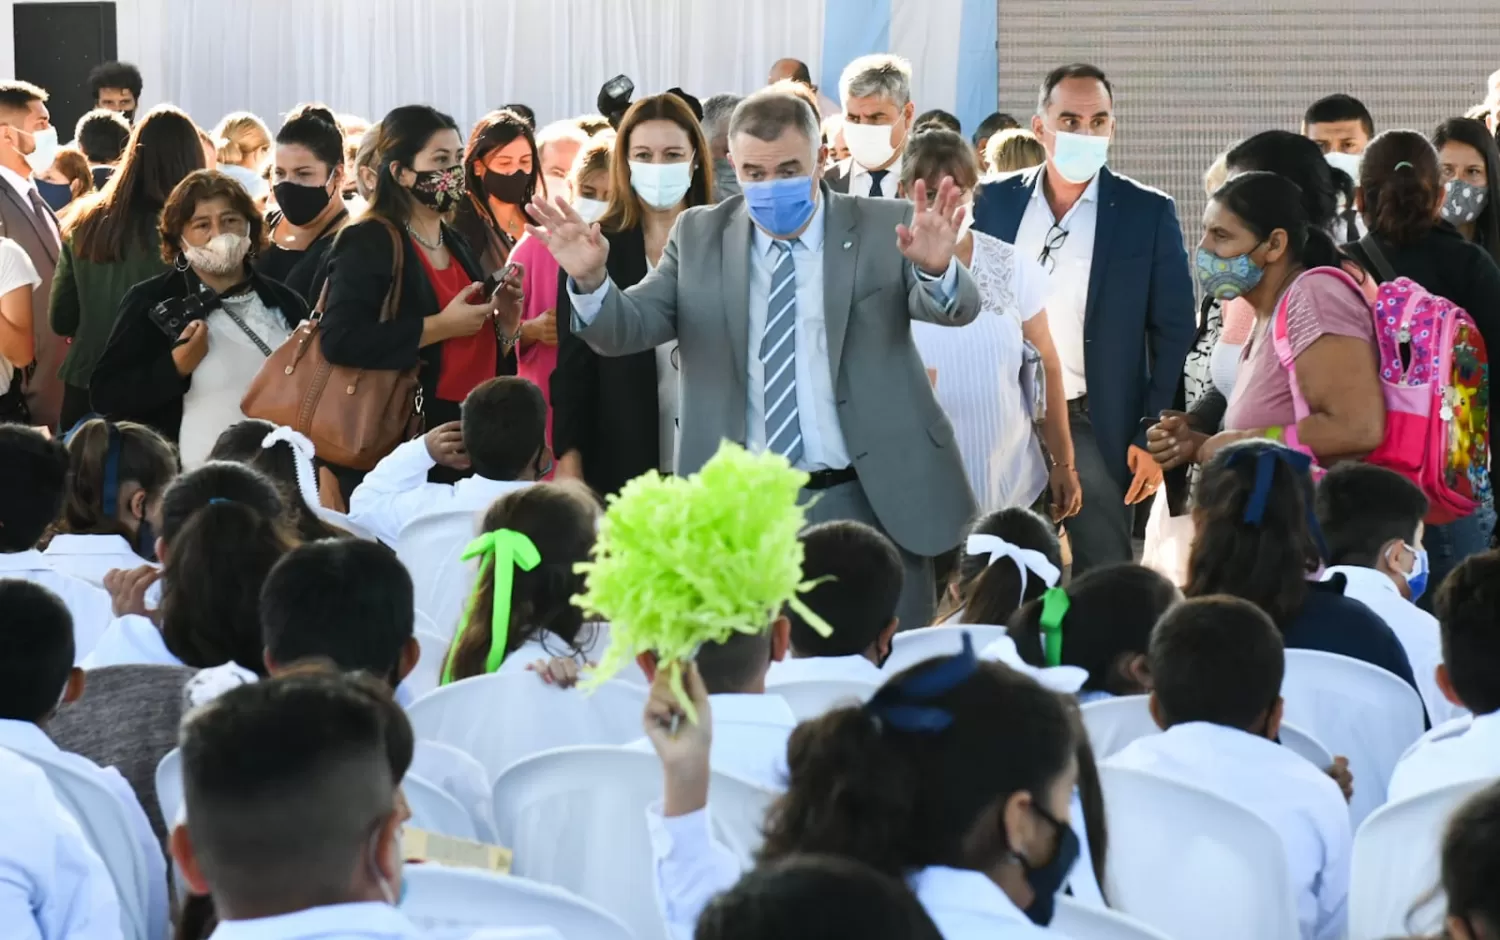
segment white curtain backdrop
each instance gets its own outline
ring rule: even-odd
[[[701,99],[720,92],[745,93],[763,85],[771,62],[785,56],[800,58],[817,69],[823,44],[823,0],[761,0],[748,4],[703,0],[253,0],[156,0],[163,5],[162,80],[149,82],[148,101],[174,101],[207,128],[229,111],[249,109],[275,128],[285,113],[300,102],[320,100],[335,110],[376,120],[396,105],[425,102],[451,114],[465,127],[491,109],[516,101],[532,106],[542,123],[594,110],[598,90],[605,81],[623,72],[635,80],[637,97],[679,85]]]

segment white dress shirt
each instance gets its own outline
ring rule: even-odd
[[[1390,577],[1374,568],[1340,565],[1325,569],[1322,581],[1341,573],[1347,579],[1344,595],[1361,602],[1385,621],[1400,642],[1407,655],[1430,722],[1435,727],[1467,712],[1448,700],[1437,684],[1436,669],[1442,662],[1440,627],[1436,618],[1404,598]]]
[[[498,481],[476,476],[467,477],[453,484],[429,483],[428,474],[436,465],[426,447],[425,439],[417,438],[399,446],[373,469],[356,488],[350,498],[349,513],[350,520],[387,544],[394,545],[402,529],[417,518],[426,514],[468,509],[481,514],[499,497],[529,485],[529,481]]]
[[[54,536],[43,554],[44,559],[54,570],[81,580],[102,589],[104,576],[111,570],[131,570],[151,563],[137,554],[123,536],[112,534],[69,534],[61,533]]]
[[[849,163],[850,168],[848,194],[867,197],[871,196],[873,181],[870,170],[861,165],[857,160],[850,158]],[[886,169],[886,174],[881,181],[881,198],[899,198],[896,193],[901,180],[903,157],[899,152],[895,160]]]
[[[981,296],[981,314],[970,324],[956,328],[915,321],[911,324],[912,337],[930,374],[935,374],[934,394],[953,426],[970,484],[982,513],[1015,506],[1031,506],[1047,485],[1049,474],[1039,440],[1020,385],[1025,353],[1022,325],[1044,309],[1049,286],[1049,276],[1039,263],[1010,244],[975,231],[969,269]]]
[[[1345,934],[1352,844],[1352,833],[1348,806],[1338,785],[1320,768],[1271,740],[1233,728],[1202,722],[1175,725],[1162,733],[1141,738],[1101,763],[1105,765],[1144,771],[1206,789],[1249,810],[1269,824],[1283,840],[1296,899],[1302,940],[1336,940]]]
[[[876,686],[882,685],[887,678],[876,665],[863,655],[850,655],[834,657],[789,657],[771,664],[766,680],[768,691],[774,686],[782,684],[812,681],[845,681],[864,682]],[[714,720],[717,725],[717,713]]]
[[[483,767],[472,756],[449,745],[429,740],[416,740],[409,772],[440,789],[459,803],[476,823],[479,841],[498,845],[493,815],[490,781]]]
[[[712,769],[773,790],[785,790],[787,777],[786,754],[788,740],[798,721],[783,698],[773,694],[717,694],[709,697],[712,714],[713,732],[710,759]],[[628,745],[629,749],[651,753],[655,752],[648,739],[642,738]]]
[[[1025,913],[987,876],[979,872],[941,867],[929,867],[918,872],[908,880],[911,888],[945,940],[1022,940],[1029,938],[1058,940],[1059,934],[1032,923]]]
[[[1435,729],[1397,762],[1387,790],[1388,803],[1409,799],[1450,784],[1476,780],[1500,778],[1500,711],[1453,722],[1442,728]]]
[[[93,649],[78,665],[85,670],[121,665],[163,665],[182,666],[186,665],[168,649],[160,630],[150,619],[134,614],[129,614],[112,620]]]
[[[1072,400],[1086,394],[1084,325],[1097,221],[1099,180],[1097,174],[1079,199],[1058,222],[1046,199],[1043,178],[1038,178],[1016,233],[1015,246],[1026,256],[1039,261],[1055,222],[1068,234],[1060,247],[1050,253],[1048,262],[1043,265],[1050,275],[1050,289],[1045,303],[1049,326],[1061,362],[1066,398]]]
[[[109,595],[101,589],[79,579],[55,570],[41,551],[33,550],[9,554],[0,554],[0,579],[18,579],[38,584],[54,593],[62,600],[72,616],[75,648],[75,662],[81,663],[94,648],[108,628],[113,618],[112,603]]]
[[[820,198],[811,220],[792,250],[796,282],[796,325],[794,362],[798,416],[803,438],[803,454],[797,465],[802,470],[845,469],[851,464],[838,416],[828,343],[823,290],[823,254],[826,217],[824,201]],[[748,450],[756,453],[766,448],[764,367],[760,359],[761,339],[764,333],[772,274],[777,258],[772,238],[752,223],[747,344],[748,393],[746,426]],[[581,329],[594,321],[613,282],[608,279],[590,294],[580,295],[570,277],[567,286],[574,313],[575,329]],[[932,278],[917,269],[917,276],[933,295],[951,304],[957,285],[957,261],[952,261],[941,278]]]
[[[146,867],[148,886],[147,926],[152,937],[166,937],[170,926],[167,887],[167,870],[161,844],[156,837],[133,789],[116,768],[99,766],[84,756],[63,751],[34,723],[0,718],[0,746],[36,762],[62,765],[95,779],[114,795],[120,804],[142,850]]]
[[[62,807],[43,771],[21,756],[0,747],[0,919],[7,940],[119,940],[121,936],[121,912],[111,878],[102,861],[86,841],[77,821]]]
[[[34,204],[31,197],[32,193],[40,194],[35,185],[33,177],[21,175],[7,167],[0,166],[0,177],[20,196],[21,200],[28,210],[34,212]],[[54,247],[60,248],[61,242],[60,231],[51,213],[44,213],[42,223],[51,232],[54,242]]]

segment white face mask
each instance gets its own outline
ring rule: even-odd
[[[632,188],[648,206],[658,210],[670,209],[682,201],[691,186],[694,167],[693,161],[662,164],[629,161]]]
[[[226,232],[212,237],[202,248],[184,244],[183,253],[189,264],[195,268],[214,275],[225,276],[236,273],[241,269],[250,245],[247,236]]]
[[[573,209],[583,218],[585,222],[592,223],[601,218],[608,206],[608,202],[584,197],[579,197],[572,202]]]
[[[846,122],[843,131],[844,139],[854,161],[867,169],[880,167],[891,161],[897,150],[891,141],[894,125],[877,125],[857,124]]]
[[[1324,155],[1326,161],[1331,167],[1344,171],[1357,186],[1360,178],[1360,169],[1363,155],[1338,152],[1330,152]]]
[[[50,169],[54,162],[60,147],[56,128],[49,128],[31,133],[34,143],[34,148],[32,152],[24,155],[25,160],[33,173],[40,174]]]

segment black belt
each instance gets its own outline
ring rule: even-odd
[[[854,481],[858,479],[856,469],[852,466],[839,469],[827,469],[810,472],[808,482],[804,485],[804,489],[817,491],[831,488],[835,486]]]

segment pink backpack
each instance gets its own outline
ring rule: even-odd
[[[1384,440],[1365,461],[1397,472],[1418,484],[1430,502],[1427,523],[1442,524],[1468,516],[1489,493],[1488,363],[1485,344],[1469,313],[1407,278],[1395,276],[1379,247],[1367,235],[1360,243],[1382,279],[1371,309],[1386,411]],[[1290,376],[1296,416],[1299,421],[1310,413],[1296,379],[1295,360],[1287,337],[1285,294],[1277,307],[1271,335],[1278,357]],[[1343,269],[1324,267],[1303,273],[1338,277],[1364,299],[1363,289]]]

